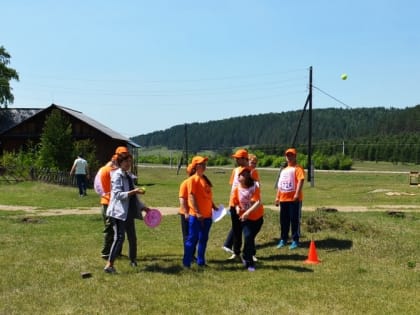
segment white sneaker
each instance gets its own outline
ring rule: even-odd
[[[232,254],[228,259],[228,260],[232,260],[236,259],[237,255],[236,254]]]
[[[252,260],[255,262],[259,261],[258,260],[256,256],[252,256]]]
[[[222,246],[222,249],[226,252],[232,254],[234,254],[234,251],[231,249],[225,246]]]

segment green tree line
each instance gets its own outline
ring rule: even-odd
[[[345,109],[339,108],[315,109],[312,114],[312,152],[320,155],[331,156],[343,154],[353,159],[375,161],[408,162],[420,164],[420,105],[402,109],[378,107],[372,108]],[[225,155],[238,147],[247,147],[251,149],[260,151],[267,155],[283,155],[284,149],[292,145],[295,138],[294,146],[304,154],[308,154],[309,125],[307,111],[304,115],[298,130],[299,120],[302,115],[302,111],[290,111],[281,113],[273,113],[244,116],[209,122],[174,126],[168,129],[134,137],[131,139],[143,147],[164,146],[172,150],[183,150],[186,136],[188,141],[188,149],[191,153],[207,150],[211,150]]]

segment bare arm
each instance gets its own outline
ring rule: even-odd
[[[189,210],[187,200],[183,199],[185,198],[180,197],[179,200],[181,210],[182,208],[184,212],[184,217],[187,219],[189,216]]]
[[[257,209],[261,204],[261,201],[259,200],[255,202],[254,202],[252,206],[246,211],[244,212],[240,218],[243,221],[247,220],[248,216],[249,218],[250,213],[251,213]]]
[[[298,201],[299,199],[299,194],[301,193],[304,182],[304,180],[303,179],[298,181],[297,187],[294,197],[294,201]]]

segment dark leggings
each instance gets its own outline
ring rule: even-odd
[[[110,218],[113,227],[114,233],[114,240],[111,249],[109,259],[110,262],[114,262],[121,252],[122,247],[125,237],[125,233],[127,233],[127,237],[129,245],[129,257],[131,261],[136,260],[137,256],[137,241],[135,227],[135,223],[134,218],[128,218],[124,221],[114,218]]]

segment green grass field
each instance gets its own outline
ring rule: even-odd
[[[263,198],[267,208],[264,225],[257,239],[257,270],[253,273],[244,270],[240,262],[227,262],[227,254],[220,249],[230,225],[228,217],[212,226],[207,252],[208,268],[203,269],[193,266],[191,270],[183,270],[181,263],[183,250],[178,215],[165,216],[160,226],[155,229],[147,228],[141,221],[137,221],[139,267],[132,269],[127,258],[123,257],[116,262],[117,275],[107,275],[102,270],[105,262],[99,257],[102,240],[102,225],[97,196],[90,192],[87,198],[79,198],[76,189],[37,183],[0,184],[0,204],[21,206],[21,211],[0,211],[0,266],[3,274],[0,280],[0,314],[287,314],[418,314],[420,310],[418,295],[420,284],[419,268],[420,238],[420,188],[408,185],[408,174],[360,173],[316,173],[314,188],[306,182],[301,247],[294,251],[275,248],[279,235],[278,212],[271,209],[275,193],[273,188],[276,172],[261,169]],[[154,207],[177,206],[177,189],[185,174],[176,175],[175,169],[161,168],[140,168],[139,183],[148,187],[144,201]],[[227,182],[231,170],[209,169],[207,174],[214,184],[215,203],[226,203],[229,190]],[[39,214],[61,208],[85,208],[98,207],[98,214],[55,216],[43,216],[24,212],[26,206],[39,206]],[[321,261],[318,265],[305,264],[311,239],[315,241],[318,256]],[[335,207],[339,212],[304,211],[321,207]],[[352,212],[359,207],[376,211]],[[83,279],[82,272],[90,272],[92,277]],[[392,215],[388,214],[388,209],[397,211]]]

